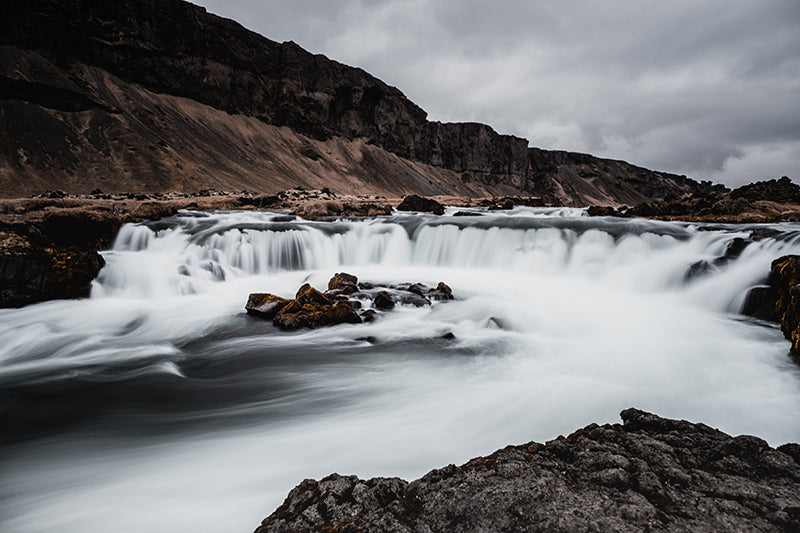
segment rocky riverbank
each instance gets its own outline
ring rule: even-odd
[[[776,259],[772,262],[766,285],[754,288],[749,292],[742,310],[743,314],[779,324],[784,335],[791,343],[791,350],[797,356],[800,352],[800,256],[794,255],[787,255]]]
[[[17,307],[51,299],[75,298],[88,296],[92,281],[104,263],[98,251],[109,248],[122,224],[142,220],[153,220],[173,215],[182,209],[195,210],[254,210],[263,209],[288,212],[310,220],[332,217],[369,217],[390,215],[395,207],[443,214],[443,205],[501,207],[517,205],[540,205],[541,199],[534,197],[475,198],[446,196],[423,198],[413,195],[405,198],[374,195],[338,195],[328,189],[308,190],[299,187],[274,194],[261,194],[244,191],[236,193],[205,190],[194,193],[142,193],[108,194],[98,191],[85,195],[69,195],[61,191],[49,191],[34,197],[0,200],[0,307]]]
[[[542,444],[534,442],[505,448],[461,465],[434,470],[412,483],[398,478],[363,479],[333,474],[319,481],[307,479],[293,489],[280,507],[262,522],[255,533],[312,531],[369,532],[533,531],[685,531],[706,532],[729,531],[800,531],[800,444],[787,444],[773,449],[763,440],[750,436],[731,436],[702,424],[666,419],[635,409],[622,411],[623,425],[590,425],[571,434]]]
[[[663,220],[732,223],[762,223],[800,220],[800,187],[785,176],[777,180],[762,181],[740,187],[731,191],[716,190],[679,197],[669,195],[659,202],[647,202],[631,207],[591,206],[588,211],[591,216],[642,217]]]

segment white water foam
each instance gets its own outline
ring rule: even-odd
[[[462,462],[510,443],[549,439],[592,422],[616,422],[619,410],[633,406],[667,416],[701,421],[733,434],[758,434],[773,445],[800,440],[800,373],[779,330],[736,315],[748,288],[763,280],[773,258],[799,250],[797,225],[776,225],[779,236],[750,243],[738,258],[687,281],[690,265],[722,256],[734,238],[749,236],[749,229],[726,227],[704,232],[696,225],[587,218],[582,212],[518,209],[474,217],[400,216],[382,220],[311,223],[263,213],[186,214],[170,224],[124,226],[88,301],[46,303],[0,314],[0,379],[5,386],[56,387],[72,378],[127,390],[152,385],[146,377],[174,380],[158,394],[191,384],[191,392],[163,404],[141,416],[138,403],[42,439],[9,447],[0,487],[0,527],[5,531],[102,531],[111,523],[120,531],[251,531],[300,480],[334,472],[414,478],[435,467]],[[243,314],[248,292],[271,292],[288,297],[305,281],[323,290],[328,278],[337,271],[348,271],[369,282],[448,282],[458,299],[424,308],[402,307],[372,323],[284,334]],[[186,430],[116,438],[114,431],[129,419],[140,425],[149,421],[203,422]],[[456,341],[439,339],[451,331]]]

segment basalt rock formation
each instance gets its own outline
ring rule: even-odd
[[[666,419],[633,408],[621,412],[623,424],[589,426],[543,444],[533,442],[519,446],[509,446],[486,457],[476,458],[461,466],[451,465],[431,472],[411,483],[398,478],[375,478],[367,480],[333,474],[319,481],[307,479],[291,491],[283,504],[256,529],[256,533],[282,533],[308,531],[433,532],[472,531],[531,532],[613,531],[618,532],[662,531],[716,532],[721,531],[797,531],[800,527],[800,446],[791,443],[773,450],[764,440],[749,436],[733,437],[705,425]]]
[[[487,125],[472,123],[447,124],[428,121],[426,113],[397,90],[361,70],[309,53],[292,42],[276,43],[182,0],[7,0],[0,5],[0,193],[6,197],[34,194],[52,188],[80,194],[98,188],[108,192],[196,191],[205,188],[271,193],[298,185],[348,194],[358,193],[487,196],[517,195],[542,197],[546,203],[570,205],[637,203],[665,196],[701,192],[710,186],[686,178],[585,155],[528,148],[528,140],[498,133]]]

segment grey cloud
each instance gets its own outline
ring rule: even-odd
[[[486,122],[501,132],[525,136],[536,146],[589,152],[600,156],[624,159],[644,166],[737,185],[761,176],[759,168],[800,179],[800,60],[800,3],[795,0],[690,0],[618,2],[575,0],[570,2],[506,0],[386,0],[374,2],[364,0],[279,2],[274,0],[200,0],[209,10],[234,19],[274,40],[293,40],[311,51],[362,68],[397,87],[428,112],[432,120]]]

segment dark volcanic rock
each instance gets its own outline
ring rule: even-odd
[[[405,211],[430,212],[437,215],[444,215],[444,206],[435,200],[414,195],[410,195],[405,197],[401,203],[397,207],[398,210]]]
[[[289,302],[289,300],[269,293],[251,293],[245,307],[247,313],[252,315],[267,319],[273,319]]]
[[[521,446],[510,446],[485,457],[476,458],[459,467],[452,465],[433,471],[410,483],[398,478],[375,478],[367,480],[333,474],[319,481],[307,479],[291,491],[283,504],[256,529],[256,533],[313,531],[428,532],[474,531],[531,532],[615,531],[620,532],[661,531],[797,531],[800,526],[800,467],[792,455],[770,448],[764,440],[748,436],[733,437],[702,424],[666,419],[634,409],[622,411],[623,425],[592,425],[544,444],[532,442]],[[781,447],[792,453],[794,444]]]
[[[41,246],[33,246],[26,238],[14,233],[0,231],[0,307],[17,307],[47,300],[87,297],[91,289],[91,283],[105,263],[102,257],[94,250],[82,250],[55,245]]]
[[[376,309],[381,310],[387,310],[395,308],[395,303],[391,296],[387,291],[381,291],[376,294],[374,301],[374,305]]]
[[[733,198],[744,198],[750,201],[758,201],[762,200],[790,204],[800,204],[800,187],[792,182],[789,177],[784,176],[777,180],[762,181],[746,185],[733,190],[729,195]]]
[[[753,288],[748,295],[742,309],[743,314],[766,320],[780,323],[783,334],[791,343],[792,351],[800,355],[800,256],[794,255],[787,255],[773,261],[766,286]]]
[[[337,273],[329,280],[327,293],[322,293],[308,284],[301,286],[292,301],[267,293],[251,293],[245,307],[248,314],[265,319],[271,319],[274,325],[286,330],[294,330],[304,328],[315,328],[347,323],[373,322],[379,312],[390,311],[399,303],[417,306],[431,305],[431,300],[453,300],[451,288],[441,281],[434,290],[420,284],[404,284],[400,286],[385,287],[377,286],[371,283],[359,283],[356,276],[346,273]],[[370,301],[373,308],[361,310],[364,303]]]
[[[346,273],[336,273],[329,281],[328,286],[328,290],[337,290],[344,294],[350,294],[358,291],[358,281],[357,277]]]

